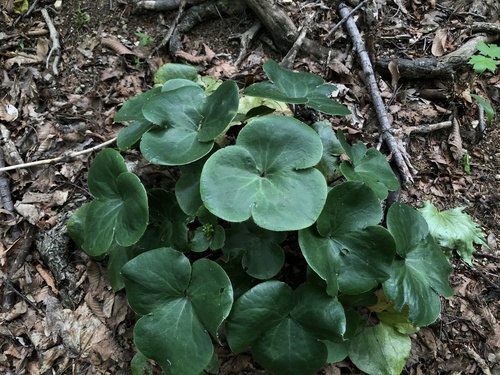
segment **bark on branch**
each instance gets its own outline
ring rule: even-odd
[[[393,134],[392,128],[388,118],[384,103],[381,96],[375,79],[375,75],[372,67],[368,53],[359,31],[354,20],[349,16],[350,12],[348,7],[342,3],[339,6],[339,13],[342,18],[348,18],[345,24],[346,28],[361,61],[364,74],[367,85],[367,89],[371,97],[377,116],[382,137],[391,151],[396,164],[404,181],[407,182],[413,180],[410,170],[411,166],[408,159],[403,156],[406,150],[401,150]]]

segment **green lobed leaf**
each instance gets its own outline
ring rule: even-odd
[[[474,55],[469,59],[468,64],[474,65],[473,66],[474,72],[478,74],[480,74],[488,70],[493,73],[495,73],[498,64],[495,60],[490,57],[481,55]]]
[[[394,203],[390,208],[387,215],[387,226],[396,241],[396,250],[401,259],[396,259],[391,268],[391,278],[383,283],[384,292],[390,300],[394,301],[394,308],[399,311],[408,304],[410,320],[417,326],[425,326],[435,321],[440,313],[441,305],[438,294],[449,296],[453,295],[453,290],[449,285],[448,281],[452,268],[441,250],[430,234],[426,221],[419,212],[402,203]]]
[[[213,141],[233,120],[237,113],[239,102],[239,98],[238,87],[234,81],[225,81],[206,99],[201,110],[203,117],[198,134],[198,140],[201,142]]]
[[[143,135],[152,128],[155,126],[145,119],[143,120],[136,120],[127,126],[121,129],[118,135],[117,142],[118,147],[123,151],[128,149],[132,147],[137,143],[138,143]]]
[[[314,374],[325,364],[328,354],[326,346],[319,337],[338,337],[344,334],[345,328],[345,318],[342,307],[337,300],[328,296],[319,287],[309,284],[302,285],[294,292],[284,283],[277,281],[269,281],[257,285],[242,295],[235,303],[226,325],[227,339],[231,349],[235,352],[239,352],[251,346],[253,355],[259,364],[276,374]]]
[[[279,375],[312,375],[317,373],[324,365],[328,356],[328,352],[325,344],[313,337],[300,325],[292,319],[288,318],[278,325],[266,331],[262,337],[255,345],[252,349],[252,353],[256,361],[274,374]]]
[[[270,279],[279,273],[284,264],[284,254],[283,250],[278,244],[284,241],[286,237],[286,232],[274,232],[266,230],[257,226],[251,221],[241,223],[233,224],[226,234],[227,236],[222,252],[230,258],[234,258],[241,259],[242,266],[249,275],[258,279]]]
[[[323,155],[317,167],[324,175],[327,181],[331,181],[338,172],[340,164],[340,156],[344,151],[340,143],[333,132],[331,124],[328,122],[321,121],[313,124],[312,128],[317,132],[321,139],[323,146]]]
[[[201,106],[205,98],[205,94],[202,88],[198,86],[183,86],[173,90],[163,91],[155,96],[144,105],[143,110],[144,117],[152,123],[163,127],[172,126],[188,129],[196,132],[199,123],[202,119]]]
[[[361,370],[368,374],[375,375],[383,374],[392,375],[399,375],[409,357],[411,346],[411,341],[408,335],[401,334],[392,328],[382,323],[380,323],[374,326],[361,328],[352,340],[349,350],[349,356],[353,363]]]
[[[280,324],[286,318],[293,308],[293,292],[289,286],[282,282],[276,281],[266,281],[255,286],[235,301],[232,311],[227,320],[226,326],[227,340],[230,347],[233,352],[238,353],[248,348],[260,337],[266,332]]]
[[[236,114],[238,106],[238,90],[234,81],[226,81],[217,88],[210,96],[206,97],[202,88],[196,85],[183,86],[174,90],[164,91],[144,106],[143,112],[145,117],[152,122],[165,128],[163,129],[154,129],[143,135],[141,143],[141,151],[146,159],[153,163],[163,165],[184,165],[196,161],[210,152],[214,145],[214,140],[231,122]]]
[[[115,122],[134,121],[144,121],[145,119],[142,110],[144,105],[152,99],[161,92],[161,88],[157,87],[145,92],[130,99],[126,101],[123,105],[119,110],[114,119]]]
[[[188,259],[181,253],[170,248],[161,248],[141,254],[126,264],[122,269],[130,305],[135,312],[142,316],[137,322],[134,331],[134,336],[137,347],[145,356],[156,361],[167,374],[180,375],[198,375],[211,361],[213,354],[213,345],[207,331],[217,340],[217,329],[230,312],[232,304],[232,288],[229,279],[221,267],[210,260],[200,259],[191,266]]]
[[[299,244],[302,252],[308,264],[321,278],[327,282],[327,291],[332,296],[336,296],[339,290],[348,294],[360,294],[368,291],[389,277],[390,267],[395,255],[395,247],[394,240],[387,230],[379,226],[374,226],[381,221],[382,213],[380,203],[371,189],[361,182],[345,182],[335,187],[329,192],[326,204],[317,222],[317,230],[313,227],[299,231]]]
[[[477,44],[476,48],[480,51],[481,54],[488,56],[492,58],[500,59],[500,47],[495,44],[487,44],[483,41],[482,41]]]
[[[323,207],[326,196],[326,183],[320,172],[312,167],[320,160],[322,153],[322,146],[320,138],[311,128],[299,121],[292,118],[276,116],[266,116],[254,120],[241,130],[235,145],[227,147],[214,153],[205,164],[201,176],[201,196],[205,206],[215,215],[230,222],[242,222],[252,217],[257,225],[266,229],[278,231],[295,230],[309,226],[316,220]]]
[[[152,375],[153,373],[152,367],[145,356],[140,352],[137,352],[134,356],[131,361],[130,366],[132,373],[132,375]]]
[[[290,315],[295,320],[307,330],[316,338],[323,340],[342,340],[346,329],[346,318],[344,309],[338,300],[327,294],[324,289],[309,283],[301,284],[294,292],[295,300],[295,305]]]
[[[481,230],[476,223],[474,223],[469,215],[463,212],[464,207],[459,207],[443,211],[439,211],[431,202],[424,202],[423,207],[419,210],[428,224],[431,234],[438,242],[440,246],[451,249],[455,249],[462,259],[472,267],[472,258],[475,251],[474,243],[488,246],[486,241],[482,234]]]
[[[90,168],[88,176],[88,188],[95,198],[86,209],[84,242],[81,247],[91,256],[97,256],[105,253],[110,246],[114,238],[120,246],[130,246],[138,241],[146,229],[148,218],[148,208],[146,191],[138,177],[128,171],[122,157],[116,150],[107,149],[100,152],[96,157]]]
[[[196,68],[192,66],[184,64],[168,63],[163,65],[159,68],[155,74],[154,79],[154,83],[161,85],[170,80],[179,78],[186,79],[192,81],[197,81],[198,75]]]
[[[262,67],[272,82],[262,82],[254,84],[244,90],[244,95],[267,98],[282,102],[297,104],[306,104],[322,112],[334,115],[346,115],[351,113],[347,108],[328,97],[336,87],[332,85],[326,85],[321,77],[311,73],[295,72],[285,69],[280,66],[275,61],[269,60]]]
[[[399,188],[399,182],[386,159],[377,149],[371,148],[367,150],[365,145],[359,141],[356,145],[350,146],[348,145],[343,134],[339,130],[338,134],[339,140],[352,162],[343,161],[339,168],[348,181],[360,181],[365,183],[372,188],[379,199],[382,200],[386,198],[388,194],[388,190],[395,190]]]

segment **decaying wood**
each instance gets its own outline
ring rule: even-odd
[[[293,22],[282,7],[279,6],[276,1],[270,0],[244,0],[251,10],[254,12],[271,35],[275,43],[276,48],[285,53],[289,51],[299,36],[299,32]],[[304,38],[301,49],[306,53],[326,60],[329,50],[318,43],[307,38]]]
[[[388,118],[384,103],[380,94],[376,81],[374,73],[369,56],[359,31],[354,20],[349,15],[349,8],[342,2],[339,6],[339,13],[342,18],[349,17],[345,23],[346,28],[356,51],[361,61],[365,79],[367,84],[367,89],[371,97],[378,120],[382,138],[383,138],[392,153],[392,155],[402,177],[405,182],[413,181],[410,169],[410,164],[408,158],[404,158],[405,150],[400,148],[393,134],[392,128]]]
[[[381,58],[377,60],[376,65],[377,69],[382,73],[389,73],[389,65],[391,62],[397,64],[401,77],[410,79],[431,78],[447,77],[452,78],[456,70],[465,66],[470,59],[477,51],[477,44],[482,41],[486,43],[494,43],[499,37],[500,35],[478,35],[468,41],[455,51],[437,58],[433,57],[419,58],[413,60],[409,59],[391,58]]]
[[[177,9],[179,8],[184,0],[141,0],[139,1],[135,1],[135,8],[143,10],[165,11]],[[186,4],[190,5],[194,5],[202,3],[207,0],[186,0]]]

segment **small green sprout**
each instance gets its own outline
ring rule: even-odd
[[[135,35],[140,38],[139,46],[146,46],[152,43],[153,43],[154,39],[146,34],[141,32],[136,32]]]

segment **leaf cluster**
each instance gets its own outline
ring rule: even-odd
[[[483,73],[488,69],[491,73],[495,73],[497,67],[500,63],[500,47],[495,44],[487,44],[482,41],[478,43],[477,48],[479,52],[477,55],[472,56],[468,62],[469,64],[473,65],[474,72],[479,74]]]
[[[430,230],[424,214],[402,203],[393,204],[384,219],[382,205],[389,192],[400,186],[383,154],[360,143],[350,145],[340,131],[335,134],[329,122],[320,122],[310,125],[278,112],[290,113],[285,103],[303,104],[332,115],[347,115],[349,110],[329,97],[334,87],[313,74],[287,71],[271,60],[263,66],[271,81],[251,85],[240,94],[234,81],[221,82],[199,77],[193,67],[168,63],[157,71],[154,88],[126,102],[114,120],[129,123],[118,135],[119,149],[139,148],[143,156],[153,164],[179,169],[174,191],[146,189],[135,175],[129,172],[119,152],[111,149],[100,152],[89,169],[88,184],[94,199],[79,209],[67,224],[70,235],[92,257],[109,257],[110,278],[115,291],[125,287],[130,305],[139,317],[133,333],[140,352],[131,365],[140,374],[149,357],[158,363],[167,374],[198,375],[208,368],[215,372],[218,364],[213,342],[220,343],[218,332],[223,324],[228,345],[234,353],[250,349],[257,363],[277,374],[313,374],[326,363],[340,361],[348,356],[362,370],[371,374],[399,374],[410,352],[410,334],[436,320],[440,312],[440,297],[453,294],[447,281],[452,269]],[[439,240],[465,245],[467,252],[476,237],[458,238],[454,232]],[[291,276],[285,260],[292,255],[301,262],[289,264],[300,272]],[[236,140],[227,145],[226,133],[237,124]]]

